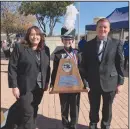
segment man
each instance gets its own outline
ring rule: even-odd
[[[123,46],[124,54],[124,59],[125,57],[124,64],[124,70],[126,70],[127,62],[129,63],[129,35],[128,37],[127,35],[126,40]]]
[[[105,18],[98,20],[96,29],[97,35],[95,38],[90,41],[87,42],[84,48],[84,50],[82,54],[82,60],[81,67],[83,75],[84,73],[83,81],[86,86],[87,82],[88,82],[90,90],[88,94],[88,96],[90,104],[90,109],[89,118],[90,120],[89,129],[97,129],[97,124],[99,121],[99,112],[101,97],[102,96],[103,101],[102,116],[101,125],[101,129],[110,129],[110,125],[112,117],[112,105],[115,94],[120,92],[123,84],[124,83],[123,66],[123,61],[122,46],[120,42],[118,40],[108,37],[108,34],[110,30],[110,22]]]
[[[82,53],[85,43],[86,45],[86,41],[84,35],[78,44],[78,48]]]

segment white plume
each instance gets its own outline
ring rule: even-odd
[[[73,6],[73,4],[70,5],[65,8],[67,8],[65,16],[65,21],[63,27],[67,29],[68,30],[73,30],[75,27],[76,15],[79,13],[75,6]]]

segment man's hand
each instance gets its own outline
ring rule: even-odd
[[[118,85],[116,89],[116,94],[119,94],[122,90],[123,86],[122,85]]]
[[[87,90],[88,93],[90,90],[90,88],[88,87],[84,88]]]
[[[16,99],[18,99],[20,96],[20,92],[18,88],[16,87],[17,88],[12,88],[12,92]]]

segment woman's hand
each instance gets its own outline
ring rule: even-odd
[[[12,88],[12,92],[16,99],[18,99],[20,96],[20,92],[18,88],[16,87],[17,88]]]

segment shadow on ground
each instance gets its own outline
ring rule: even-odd
[[[54,118],[53,120],[53,118],[49,118],[42,115],[38,115],[37,120],[37,125],[39,129],[63,129],[62,125],[62,121]],[[77,125],[77,129],[88,129],[88,126],[79,124]]]
[[[37,119],[37,127],[40,129],[62,129],[63,128],[62,125],[62,121],[54,118],[49,118],[44,116],[40,114],[38,114]],[[77,125],[77,129],[88,129],[88,126],[79,124]],[[5,112],[9,109],[3,108],[0,109],[4,112]],[[8,116],[10,119],[11,117],[12,116]],[[11,118],[13,119],[18,119],[16,118]],[[2,129],[6,129],[4,128],[6,127],[2,128]],[[11,112],[10,114],[12,114]]]
[[[9,72],[7,71],[0,71],[0,72],[7,73]]]

